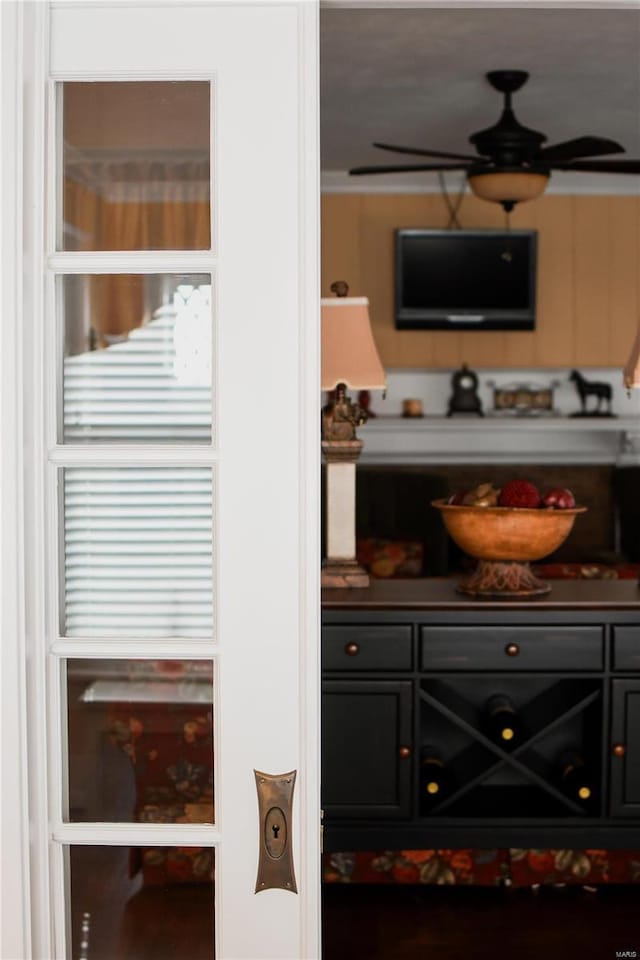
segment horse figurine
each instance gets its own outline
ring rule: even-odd
[[[611,411],[612,389],[610,384],[603,382],[587,381],[578,370],[573,370],[570,375],[569,380],[574,383],[580,398],[582,408],[581,415],[612,415]],[[597,407],[587,412],[587,399],[590,395],[595,396],[597,401]],[[606,405],[606,410],[602,412],[602,402],[604,401]]]

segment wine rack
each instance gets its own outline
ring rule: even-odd
[[[598,601],[598,591],[627,589],[621,584],[589,584],[589,602],[558,610],[541,602],[522,603],[518,608],[451,602],[446,609],[418,600],[410,610],[377,602],[370,610],[356,597],[349,608],[323,611],[323,687],[322,802],[325,813],[325,850],[359,850],[498,846],[640,848],[640,610],[636,584],[629,585],[630,602],[625,609]],[[505,743],[487,721],[487,705],[494,697],[512,713],[516,735]],[[443,764],[438,786],[429,793],[420,758],[432,756]],[[561,758],[575,756],[585,784],[575,784]]]
[[[431,816],[550,817],[576,816],[582,817],[599,812],[599,772],[601,752],[600,719],[602,707],[601,682],[589,680],[553,680],[485,676],[471,679],[423,680],[420,684],[420,739],[438,748],[449,774],[448,787],[436,803],[420,800],[420,815]],[[515,705],[523,733],[521,741],[510,750],[488,737],[483,722],[483,703],[497,691],[508,696]],[[590,797],[585,802],[577,801],[567,794],[559,781],[557,757],[573,748],[584,760],[594,784]]]

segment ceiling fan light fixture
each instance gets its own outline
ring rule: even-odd
[[[474,195],[483,200],[500,204],[509,212],[516,203],[534,200],[543,194],[549,179],[549,174],[543,171],[527,170],[499,171],[477,171],[471,170],[468,176],[469,185]]]

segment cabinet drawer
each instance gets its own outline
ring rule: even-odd
[[[640,671],[640,626],[623,626],[614,628],[614,654],[613,659],[614,669],[619,670],[631,670]]]
[[[566,671],[601,670],[603,662],[603,644],[602,627],[574,627],[566,626],[530,627],[514,625],[491,627],[423,627],[421,633],[421,666],[423,670],[492,670],[519,671],[523,670]]]
[[[368,625],[350,626],[324,626],[322,633],[322,669],[327,670],[354,670],[358,671],[373,670],[412,670],[411,625]]]

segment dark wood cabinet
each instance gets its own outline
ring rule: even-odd
[[[612,682],[611,763],[610,791],[611,799],[610,811],[612,816],[640,818],[640,678],[636,679],[614,679]]]
[[[330,747],[322,752],[323,807],[326,817],[344,817],[348,818],[371,817],[384,820],[396,817],[408,817],[411,812],[411,781],[412,705],[413,693],[411,680],[347,680],[324,681],[322,697],[322,742]]]
[[[378,582],[366,590],[326,591],[323,597],[323,709],[322,780],[326,849],[397,849],[421,847],[637,847],[640,843],[640,593],[635,583],[556,583],[548,600],[510,603],[478,602],[457,597],[452,581]],[[488,707],[500,695],[514,712],[513,742],[497,739],[488,720]],[[440,757],[445,774],[440,785],[427,795],[419,757],[426,750]],[[566,756],[577,754],[582,761],[584,782],[578,791],[566,774]]]

